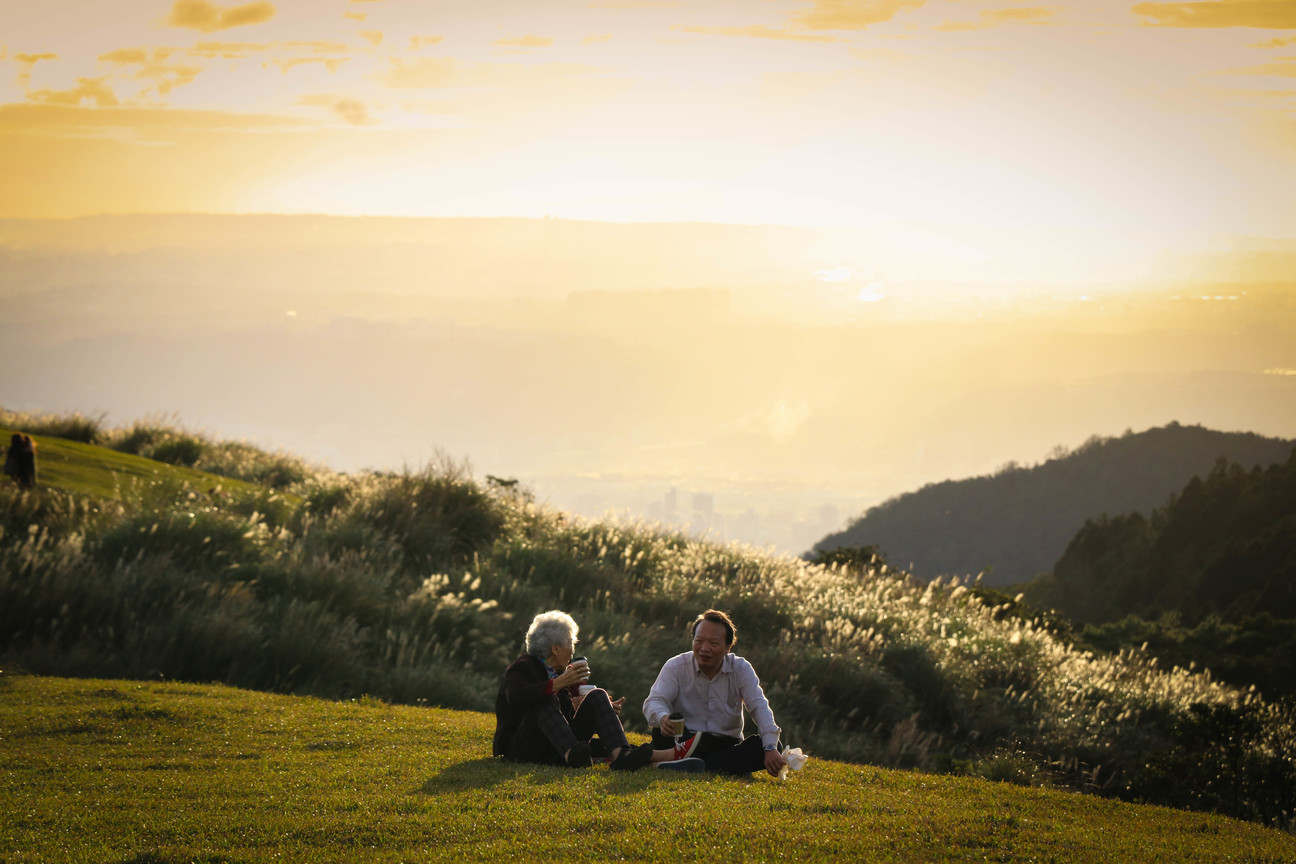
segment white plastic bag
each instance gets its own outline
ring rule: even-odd
[[[780,780],[787,781],[789,774],[789,770],[798,771],[802,769],[808,760],[808,756],[804,754],[800,748],[786,748],[782,754],[785,759],[785,765],[781,768],[778,776]]]

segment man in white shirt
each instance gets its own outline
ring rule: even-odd
[[[749,661],[730,652],[737,636],[734,624],[724,612],[709,609],[694,620],[692,650],[666,660],[643,705],[644,716],[653,730],[654,747],[671,746],[676,735],[700,733],[699,743],[691,755],[704,759],[710,771],[747,775],[762,768],[776,777],[785,763],[779,743],[780,731],[756,674]],[[744,706],[750,712],[759,734],[744,738]],[[683,713],[683,723],[678,725],[669,719],[672,712]]]

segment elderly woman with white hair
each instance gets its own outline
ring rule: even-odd
[[[666,763],[676,770],[691,770],[696,759],[688,758],[697,742],[693,738],[671,749],[654,750],[651,744],[631,747],[618,717],[625,697],[612,702],[606,691],[598,687],[581,696],[571,693],[589,680],[588,664],[571,664],[580,627],[569,614],[555,610],[536,615],[526,634],[526,652],[507,668],[495,704],[497,726],[493,742],[493,754],[516,761],[564,765],[581,768],[593,765],[591,745],[597,737],[598,748],[614,770],[635,770],[653,763]]]

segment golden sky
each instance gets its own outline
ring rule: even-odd
[[[1296,237],[1296,0],[1211,0],[1190,3],[997,0],[280,0],[227,4],[193,0],[11,0],[0,13],[0,217],[60,218],[102,213],[298,213],[554,217],[618,221],[702,221],[865,228],[897,267],[946,260],[948,274],[977,278],[1130,276],[1155,255],[1192,253],[1232,237]]]

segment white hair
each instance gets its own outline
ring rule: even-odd
[[[574,646],[577,641],[579,626],[571,616],[559,610],[552,610],[535,615],[529,627],[525,637],[526,652],[543,660],[547,658],[552,647],[557,644],[564,644],[569,641]]]

